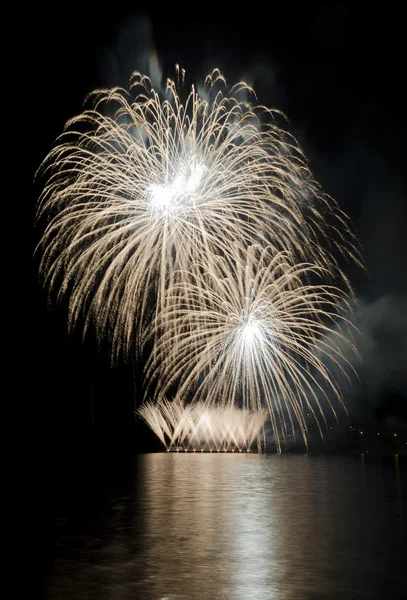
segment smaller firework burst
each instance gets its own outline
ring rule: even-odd
[[[268,410],[278,452],[288,434],[295,436],[298,428],[306,446],[308,433],[305,413],[311,413],[323,437],[327,409],[335,415],[338,405],[345,409],[334,371],[349,377],[347,370],[351,368],[341,349],[344,344],[355,352],[351,339],[352,325],[347,316],[351,310],[346,297],[338,288],[318,283],[325,273],[323,268],[306,263],[293,265],[287,253],[274,254],[272,250],[254,245],[244,252],[236,245],[234,264],[224,257],[213,262],[211,272],[204,263],[196,263],[184,277],[184,284],[171,287],[167,297],[167,306],[149,333],[155,340],[155,347],[146,367],[146,378],[154,400],[171,396],[174,388],[179,399],[193,403],[203,401],[208,409],[220,405],[219,399],[224,398],[226,403],[254,411]]]

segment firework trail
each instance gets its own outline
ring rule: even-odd
[[[336,417],[336,409],[329,396],[328,390],[343,407],[342,399],[333,372],[333,366],[348,377],[343,349],[352,345],[348,329],[353,329],[346,316],[351,310],[345,293],[334,286],[318,283],[326,278],[325,268],[306,263],[292,264],[286,251],[275,254],[274,249],[251,246],[246,251],[235,245],[233,264],[227,257],[216,257],[209,272],[203,263],[193,264],[181,283],[176,282],[169,288],[166,310],[161,313],[157,328],[151,329],[150,334],[155,336],[155,349],[147,363],[146,376],[157,400],[176,389],[177,399],[187,402],[204,402],[208,409],[217,406],[240,406],[246,410],[261,411],[263,406],[268,409],[277,449],[281,451],[281,442],[298,427],[307,445],[307,425],[304,413],[311,413],[322,433],[322,425],[327,423],[324,411],[328,405]]]
[[[184,73],[178,69],[176,80],[168,79],[164,93],[155,90],[149,78],[137,73],[132,74],[128,90],[120,88],[97,90],[88,97],[85,111],[69,121],[38,172],[46,179],[38,207],[37,221],[45,226],[38,250],[41,256],[40,275],[52,302],[68,299],[68,325],[71,332],[79,322],[85,335],[92,326],[101,345],[108,342],[113,364],[123,358],[127,360],[142,350],[146,330],[159,319],[162,328],[168,289],[180,291],[185,282],[190,287],[189,272],[192,264],[201,264],[203,269],[217,279],[217,258],[220,254],[232,265],[237,239],[242,250],[255,243],[272,249],[275,254],[286,252],[294,262],[310,261],[325,270],[325,275],[349,292],[350,286],[339,264],[343,257],[360,262],[356,241],[346,217],[333,200],[324,194],[314,179],[298,144],[279,122],[285,120],[279,112],[258,105],[253,91],[242,82],[229,89],[223,76],[216,70],[206,78],[203,90],[185,88]]]

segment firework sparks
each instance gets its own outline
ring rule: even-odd
[[[167,395],[175,387],[180,400],[196,402],[204,400],[207,408],[225,405],[239,405],[248,410],[261,411],[263,404],[268,410],[278,450],[288,433],[295,435],[295,427],[299,426],[303,439],[307,444],[307,425],[304,413],[311,413],[321,431],[325,420],[324,408],[328,405],[335,415],[335,406],[330,399],[327,387],[342,406],[342,399],[332,371],[332,365],[346,374],[346,360],[338,348],[344,344],[352,348],[349,335],[344,335],[339,327],[332,329],[332,323],[352,328],[345,315],[346,309],[350,310],[344,292],[336,287],[308,282],[325,277],[325,269],[305,263],[292,265],[285,253],[274,253],[272,249],[253,246],[245,251],[235,245],[233,265],[224,257],[219,257],[209,273],[203,264],[197,264],[184,275],[182,284],[176,282],[169,290],[166,310],[161,313],[158,328],[150,333],[155,336],[155,348],[147,365],[146,378],[154,383],[156,398]]]
[[[259,450],[264,449],[263,427],[267,417],[267,411],[252,411],[230,407],[216,407],[208,408],[205,403],[199,402],[192,405],[185,405],[178,400],[170,401],[162,399],[154,403],[148,402],[143,404],[137,411],[160,440],[168,451],[174,450],[195,451],[240,451],[250,451],[255,442]]]
[[[194,263],[204,264],[206,272],[216,270],[215,257],[222,255],[232,263],[237,239],[243,249],[254,243],[273,247],[275,252],[287,251],[298,263],[308,259],[326,269],[327,276],[338,279],[349,289],[345,274],[339,268],[335,253],[360,261],[355,242],[347,220],[332,199],[324,195],[314,180],[299,146],[278,122],[283,118],[278,112],[258,105],[253,91],[242,82],[229,90],[222,75],[216,70],[206,78],[203,92],[198,92],[193,85],[184,95],[184,74],[179,70],[179,82],[169,79],[162,95],[154,89],[149,78],[136,73],[131,77],[129,89],[97,90],[88,97],[88,106],[82,114],[70,120],[40,169],[46,180],[38,209],[38,221],[47,220],[39,248],[41,255],[40,273],[53,301],[69,298],[68,323],[71,332],[79,321],[85,334],[92,325],[101,344],[109,342],[113,362],[131,357],[143,347],[144,330],[165,308],[167,290],[181,284]],[[250,336],[258,344],[259,332],[251,322],[245,332],[248,348]]]

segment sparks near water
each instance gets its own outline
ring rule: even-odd
[[[165,397],[177,399],[186,410],[189,403],[204,402],[206,410],[231,408],[260,411],[267,408],[277,444],[298,422],[303,438],[307,439],[304,407],[323,423],[325,406],[334,409],[324,389],[327,385],[341,402],[340,393],[325,358],[344,369],[336,341],[347,339],[339,332],[346,319],[341,313],[353,293],[342,264],[343,259],[362,264],[357,241],[347,217],[315,181],[306,160],[281,113],[258,104],[254,91],[242,81],[229,89],[224,77],[217,69],[206,77],[203,87],[186,86],[184,72],[177,67],[175,79],[168,79],[164,90],[155,90],[149,77],[134,72],[128,88],[98,89],[87,97],[84,112],[70,120],[38,172],[46,180],[38,205],[37,222],[46,224],[38,247],[41,257],[39,273],[53,303],[68,298],[68,330],[81,326],[84,337],[92,327],[102,348],[107,344],[114,364],[122,360],[145,360],[146,401],[151,398],[161,419]]]
[[[212,406],[208,408],[206,404],[201,402],[185,405],[179,400],[170,401],[163,399],[156,402],[146,402],[138,409],[138,413],[155,433],[168,451],[235,452],[250,452],[255,444],[256,449],[265,450],[265,443],[263,427],[268,415],[266,410],[254,411],[239,409],[233,406],[227,407]]]

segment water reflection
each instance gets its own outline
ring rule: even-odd
[[[146,517],[146,531],[149,541],[162,531],[155,543],[148,543],[147,560],[149,568],[153,567],[159,572],[161,581],[154,581],[157,599],[164,595],[171,597],[171,586],[167,584],[176,578],[179,586],[178,598],[214,598],[217,589],[226,598],[253,598],[253,591],[266,587],[271,564],[275,563],[273,537],[273,506],[272,480],[262,469],[265,463],[264,457],[257,455],[215,455],[206,454],[198,456],[186,455],[157,456],[153,454],[147,458],[149,481],[147,493],[148,513]],[[185,595],[179,596],[180,590]]]
[[[79,526],[76,518],[61,520],[57,526],[53,565],[48,580],[48,598],[91,598],[177,600],[315,600],[392,598],[398,596],[404,583],[406,541],[402,527],[403,482],[400,464],[379,463],[352,458],[237,454],[163,454],[139,455],[118,488],[110,490],[101,509],[86,515]]]

